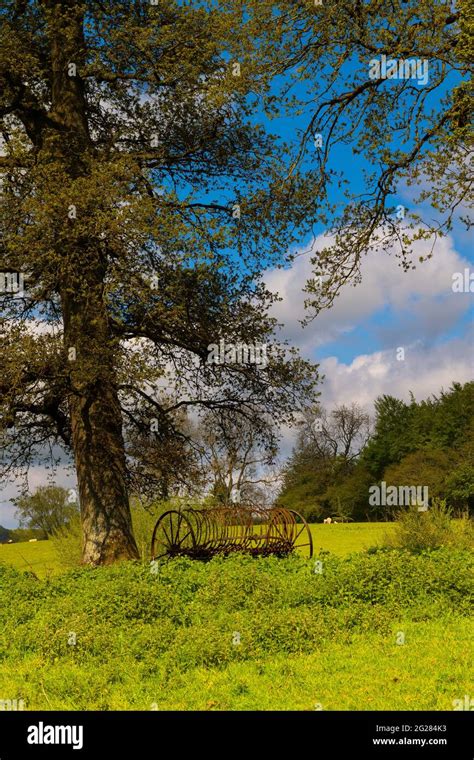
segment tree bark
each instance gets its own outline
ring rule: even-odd
[[[138,558],[139,554],[133,535],[128,493],[125,451],[122,430],[122,418],[115,377],[115,345],[111,334],[104,291],[107,262],[101,250],[101,240],[76,236],[64,208],[65,225],[69,225],[71,242],[58,251],[62,264],[60,276],[60,294],[64,328],[65,359],[70,380],[69,406],[71,419],[72,441],[77,474],[83,533],[83,563],[95,565],[109,564],[117,560]],[[93,147],[88,128],[86,100],[80,69],[84,48],[82,7],[76,0],[48,0],[46,11],[52,66],[52,100],[51,117],[55,125],[46,132],[41,144],[40,161],[58,161],[68,177],[87,176],[89,161],[93,154]],[[70,76],[70,63],[76,64],[77,74]]]
[[[122,431],[122,420],[115,379],[113,341],[110,335],[108,319],[103,299],[103,284],[87,271],[88,294],[78,296],[65,292],[61,298],[64,322],[64,338],[70,366],[71,393],[69,402],[73,447],[78,481],[83,533],[83,562],[92,565],[108,564],[120,559],[138,558],[138,551],[133,536],[127,486],[126,464]]]

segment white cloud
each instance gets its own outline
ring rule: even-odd
[[[304,318],[305,283],[311,275],[310,254],[298,256],[289,270],[267,270],[264,279],[270,290],[279,292],[283,300],[276,304],[273,313],[283,325],[282,334],[308,358],[320,362],[320,372],[326,377],[321,386],[321,404],[327,408],[356,401],[373,415],[373,401],[382,394],[389,394],[408,401],[410,390],[420,400],[451,386],[454,381],[465,382],[474,378],[473,330],[461,336],[442,342],[470,306],[470,293],[460,294],[452,292],[452,277],[455,272],[462,272],[469,263],[455,249],[451,238],[443,238],[437,241],[433,258],[406,273],[398,266],[397,259],[382,252],[365,258],[362,265],[362,283],[355,288],[346,287],[332,309],[322,313],[303,330],[299,320]],[[335,354],[352,346],[364,346],[364,352],[345,362],[335,355],[319,360],[318,349],[333,349]],[[295,430],[284,429],[280,455],[287,457],[296,439]],[[418,240],[415,246],[415,259],[427,251],[428,244]],[[388,317],[376,324],[374,316],[388,309]],[[405,359],[397,362],[397,349],[401,345],[405,351]],[[321,236],[312,244],[314,250],[321,241]]]
[[[314,357],[314,349],[350,335],[366,320],[384,308],[397,313],[396,320],[376,328],[378,340],[385,346],[409,343],[418,338],[432,339],[447,332],[458,320],[468,306],[469,294],[452,293],[452,276],[470,264],[454,249],[452,240],[447,237],[437,240],[433,258],[405,273],[395,257],[382,252],[366,256],[362,263],[362,281],[357,287],[345,287],[332,308],[323,312],[303,330],[299,321],[305,317],[304,302],[306,297],[303,291],[307,280],[311,275],[310,254],[297,257],[291,268],[270,270],[265,273],[264,280],[270,290],[279,292],[283,299],[274,306],[273,313],[284,325],[283,334],[305,354]],[[414,261],[428,252],[429,242],[417,241],[414,247]],[[323,239],[321,235],[313,244],[314,250]]]
[[[340,363],[336,357],[325,358],[321,363],[321,370],[327,376],[322,390],[321,402],[329,407],[356,401],[372,412],[375,398],[383,394],[393,395],[404,400],[409,400],[410,390],[418,401],[434,393],[438,394],[441,389],[447,390],[454,381],[465,382],[474,379],[473,336],[471,332],[463,338],[455,339],[449,342],[426,348],[419,342],[413,343],[405,348],[405,359],[399,362],[396,357],[396,350],[380,351],[356,357],[350,364]]]
[[[340,362],[335,356],[321,360],[320,371],[326,376],[321,388],[320,402],[327,410],[343,404],[359,403],[373,418],[375,398],[384,394],[391,395],[408,402],[412,391],[416,400],[420,401],[433,394],[439,395],[441,389],[448,390],[454,381],[463,383],[474,379],[474,337],[472,331],[465,336],[437,346],[426,348],[419,342],[413,343],[405,348],[405,359],[399,362],[396,357],[396,350],[382,351],[360,355],[349,363]],[[280,459],[284,460],[288,457],[296,441],[296,430],[284,427],[281,431]]]

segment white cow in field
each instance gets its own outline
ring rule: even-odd
[[[328,517],[323,520],[324,525],[325,524],[331,524],[332,522],[332,521],[331,517]]]

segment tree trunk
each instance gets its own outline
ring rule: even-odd
[[[69,405],[83,529],[83,563],[95,565],[108,564],[120,559],[138,558],[138,551],[133,535],[126,477],[126,464],[121,415],[115,376],[115,345],[110,330],[104,292],[107,263],[102,253],[100,240],[76,235],[64,208],[65,225],[70,233],[70,244],[63,242],[57,256],[60,261],[60,292],[64,329],[65,359],[70,380]],[[46,10],[53,74],[51,116],[57,126],[46,131],[39,157],[48,164],[53,160],[72,179],[87,175],[93,148],[89,134],[84,86],[79,74],[84,50],[82,7],[76,0],[48,0]],[[71,72],[70,63],[76,64],[77,72]]]
[[[107,315],[103,300],[102,284],[96,280],[93,286],[88,272],[88,294],[86,298],[63,295],[62,304],[64,323],[64,337],[70,369],[71,393],[69,402],[74,454],[78,481],[83,531],[83,562],[92,565],[109,564],[119,559],[138,558],[138,551],[133,536],[126,478],[126,468],[121,413],[115,381],[113,341],[109,332]]]

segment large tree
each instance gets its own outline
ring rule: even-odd
[[[314,253],[314,278],[308,284],[308,302],[316,311],[331,304],[344,283],[358,280],[363,254],[377,248],[395,248],[405,267],[413,266],[410,254],[412,238],[429,237],[421,257],[430,256],[431,238],[450,229],[457,215],[463,217],[469,188],[468,133],[472,91],[465,77],[472,46],[468,0],[459,0],[454,11],[449,4],[432,0],[340,0],[336,3],[307,0],[210,0],[190,3],[178,0],[4,0],[1,8],[0,109],[3,143],[1,166],[4,193],[0,271],[23,273],[27,293],[4,298],[0,339],[6,367],[0,382],[2,428],[9,469],[19,466],[59,441],[74,451],[84,522],[84,561],[95,563],[136,556],[128,504],[129,465],[124,442],[124,421],[145,432],[152,417],[168,427],[176,411],[194,404],[237,412],[258,423],[268,413],[276,418],[298,406],[309,369],[275,349],[268,366],[208,365],[208,347],[223,338],[232,343],[269,343],[273,325],[267,310],[272,298],[258,280],[264,267],[291,259],[292,245],[318,222],[334,235]],[[428,61],[428,82],[373,75],[373,59]],[[290,145],[269,137],[257,116],[290,115],[297,139]],[[397,211],[400,184],[420,184],[421,191],[402,221]],[[429,204],[438,218],[427,226],[418,209]]]
[[[74,452],[84,533],[83,561],[94,565],[137,556],[129,509],[129,481],[134,457],[128,458],[125,437],[130,424],[141,434],[172,427],[181,408],[225,409],[257,424],[267,414],[288,420],[314,385],[309,366],[272,339],[274,324],[267,311],[273,299],[261,283],[261,270],[280,258],[294,240],[294,233],[313,208],[313,193],[294,175],[286,180],[285,146],[267,135],[253,119],[267,76],[260,81],[249,35],[236,34],[243,23],[243,7],[229,9],[214,3],[182,3],[175,0],[3,0],[1,8],[0,113],[2,120],[2,187],[0,271],[24,277],[24,285],[1,295],[0,350],[3,361],[0,383],[0,429],[5,477],[49,452],[57,460],[62,449]],[[209,346],[223,339],[229,344],[265,345],[268,359],[263,367],[250,362],[209,363]]]

